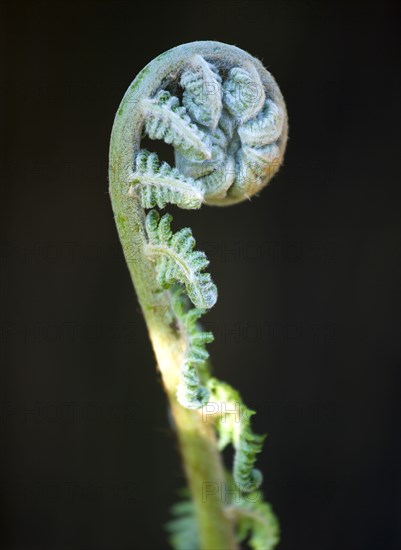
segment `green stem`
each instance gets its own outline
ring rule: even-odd
[[[127,200],[127,195],[118,191],[122,181],[111,171],[111,191],[117,226],[131,275],[145,318],[165,388],[170,404],[177,432],[184,465],[195,507],[203,549],[236,549],[231,520],[225,514],[220,493],[224,480],[223,466],[217,449],[213,426],[202,421],[201,413],[186,409],[177,403],[176,392],[178,381],[178,373],[182,360],[185,343],[175,332],[166,321],[166,313],[170,308],[168,293],[159,293],[153,265],[143,252],[143,248],[145,240],[143,211],[137,203],[132,203],[132,199]],[[219,489],[205,500],[204,494],[207,483]],[[118,151],[113,149],[117,156]]]

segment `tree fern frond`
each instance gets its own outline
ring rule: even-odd
[[[219,161],[212,172],[203,175],[201,179],[204,191],[206,202],[215,199],[222,199],[227,196],[228,191],[235,181],[236,173],[236,165],[234,153],[237,148],[238,136],[234,139],[236,124],[235,118],[224,108],[219,122],[218,127],[214,133],[214,147],[212,150]]]
[[[256,456],[261,450],[266,436],[254,434],[251,427],[250,418],[256,413],[245,406],[239,393],[229,385],[214,378],[210,378],[208,385],[210,392],[210,401],[220,405],[219,410],[221,414],[216,420],[216,428],[219,438],[219,449],[223,449],[231,442],[235,450],[233,468],[233,480],[242,492],[249,492],[258,488],[262,481],[262,473],[254,467]]]
[[[238,543],[246,541],[252,550],[273,550],[279,542],[280,536],[280,526],[270,504],[264,501],[262,493],[257,491],[244,495],[240,495],[230,481],[228,476],[228,481],[226,492],[222,495],[230,502],[225,509],[226,513],[231,519],[235,525],[236,539]],[[172,519],[164,526],[169,534],[169,542],[175,550],[200,550],[199,537],[194,506],[187,491],[183,494],[185,498],[172,506],[171,511]]]
[[[174,204],[185,209],[199,209],[204,199],[201,182],[185,176],[176,168],[172,168],[168,163],[164,162],[160,163],[156,153],[151,153],[146,150],[140,150],[136,158],[135,169],[132,178],[132,186],[129,192],[133,193],[137,188],[140,193],[142,208],[152,208],[156,206],[163,209],[167,203]]]
[[[269,506],[260,502],[257,491],[263,476],[254,466],[265,436],[255,434],[251,428],[251,418],[255,413],[244,405],[239,393],[226,384],[210,377],[208,345],[214,336],[202,330],[198,320],[217,301],[217,289],[207,271],[208,260],[204,252],[196,250],[191,228],[184,228],[174,233],[171,228],[172,217],[168,214],[161,217],[156,210],[172,204],[185,209],[197,209],[203,203],[222,206],[241,202],[260,190],[277,170],[284,155],[288,131],[285,103],[274,79],[259,61],[240,49],[217,42],[201,41],[179,46],[160,55],[143,69],[129,87],[116,114],[111,138],[109,177],[114,216],[129,269],[147,325],[170,406],[171,423],[177,434],[189,487],[185,500],[173,507],[173,518],[167,526],[171,544],[178,550],[223,549],[236,548],[236,541],[249,543],[254,550],[271,550],[278,539],[278,528]],[[162,140],[174,148],[175,167],[159,160],[156,154],[140,148],[147,136],[153,140]],[[232,474],[224,470],[224,457],[218,453],[229,445],[233,447]],[[211,423],[205,420],[205,414],[212,414]],[[205,483],[213,489],[204,491]]]
[[[175,159],[177,168],[186,176],[197,179],[205,177],[217,169],[221,169],[222,166],[224,166],[230,138],[220,126],[220,121],[219,126],[212,132],[208,134],[211,145],[211,158],[207,160],[199,160],[189,159],[176,150]]]
[[[270,505],[262,500],[262,496],[260,492],[255,492],[241,498],[239,504],[233,504],[227,508],[227,513],[236,521],[238,542],[242,542],[249,537],[248,544],[254,550],[273,550],[278,543],[280,538],[280,530],[278,521]]]
[[[278,144],[274,143],[260,148],[244,146],[238,151],[236,159],[236,176],[235,181],[230,190],[230,196],[237,197],[246,196],[250,196],[262,189],[278,170],[280,161],[280,153]],[[205,198],[207,193],[205,188]]]
[[[222,108],[222,101],[221,78],[215,66],[209,63],[201,56],[196,53],[191,60],[192,67],[183,73],[180,81],[181,85],[184,89],[183,98],[183,104],[193,119],[198,123],[215,130],[220,117]]]
[[[209,263],[204,252],[192,250],[196,243],[189,228],[185,228],[173,234],[170,227],[172,216],[166,213],[161,219],[157,211],[151,209],[146,218],[146,226],[149,242],[147,246],[147,252],[156,259],[157,267],[157,277],[159,285],[163,288],[169,288],[175,283],[183,284],[192,303],[197,307],[204,310],[209,309],[214,305],[217,299],[217,289],[212,280],[210,274],[202,272]]]
[[[231,154],[221,166],[200,180],[204,189],[205,200],[224,198],[236,179],[236,165],[234,157]]]
[[[174,550],[200,550],[198,527],[195,515],[195,510],[193,502],[190,500],[183,500],[173,505],[171,509],[171,513],[173,517],[166,525],[165,528],[169,535],[169,541]]]
[[[177,150],[175,150],[175,163],[177,168],[181,173],[187,177],[197,180],[209,174],[215,170],[218,163],[213,157],[213,151],[211,159],[205,160],[197,160],[189,159],[183,155]]]
[[[279,166],[280,153],[278,145],[274,143],[261,147],[251,147],[245,146],[242,148],[241,155],[244,163],[250,167],[258,176],[263,177],[269,174],[272,169],[277,170]]]
[[[284,121],[284,110],[270,99],[266,99],[263,109],[260,111],[258,115],[239,127],[238,131],[242,144],[254,147],[262,147],[278,140],[282,133]]]
[[[218,125],[224,133],[226,137],[228,144],[232,139],[234,135],[237,126],[237,121],[226,108],[223,108],[221,116]]]
[[[208,134],[211,145],[211,157],[206,160],[202,160],[190,159],[186,157],[179,151],[175,150],[175,160],[177,168],[186,176],[196,179],[201,178],[209,174],[219,166],[224,156],[224,151],[221,147],[221,135],[216,135],[214,131],[212,134]]]
[[[253,468],[256,461],[256,456],[262,449],[264,441],[266,437],[265,435],[254,434],[249,421],[249,417],[255,414],[255,411],[248,410],[244,413],[248,416],[248,421],[244,421],[244,424],[237,438],[234,442],[234,446],[236,451],[234,456],[233,475],[235,481],[244,492],[256,489],[260,486],[263,480],[262,474],[260,470]]]
[[[224,104],[230,113],[243,123],[256,116],[262,108],[265,101],[265,94],[263,85],[256,70],[252,74],[243,68],[235,67],[230,70],[229,75],[223,86],[223,100]]]
[[[201,183],[204,190],[205,199],[220,199],[225,197],[229,188],[233,185],[236,173],[236,167],[234,155],[230,153],[230,149],[236,150],[237,143],[233,144],[233,139],[236,126],[234,118],[224,109],[218,124],[218,126],[210,135],[212,147],[212,156],[210,160],[204,161],[198,161],[190,160],[186,158],[178,152],[175,157],[177,166],[181,172],[187,176],[194,178]],[[236,138],[239,143],[238,135]]]
[[[179,105],[179,100],[167,91],[161,89],[153,99],[143,99],[142,106],[143,111],[146,116],[145,125],[145,129],[148,136],[152,139],[163,139],[166,143],[171,144],[184,155],[190,158],[197,159],[207,159],[211,157],[210,145],[208,141],[208,136],[193,123],[187,113],[185,107]]]
[[[179,287],[172,292],[172,299],[173,309],[177,319],[181,334],[186,338],[186,348],[183,361],[180,370],[180,381],[177,390],[177,398],[181,405],[190,409],[196,409],[200,408],[208,402],[209,394],[209,390],[205,387],[201,385],[201,380],[202,374],[205,374],[207,361],[209,357],[209,353],[206,349],[206,345],[214,340],[212,332],[204,332],[198,323],[198,319],[206,312],[197,308],[188,309],[188,302],[181,288]]]

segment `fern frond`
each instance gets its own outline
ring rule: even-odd
[[[278,169],[280,164],[280,153],[278,144],[274,143],[260,148],[245,146],[237,153],[236,162],[236,176],[235,181],[230,190],[230,196],[237,197],[247,196],[249,197],[262,189],[274,175]]]
[[[241,430],[236,441],[234,441],[234,446],[236,451],[234,457],[233,474],[235,482],[241,487],[244,492],[256,489],[260,486],[263,480],[262,474],[260,470],[253,468],[256,461],[256,456],[262,449],[266,436],[253,433],[249,420],[248,422],[244,421],[244,425]],[[256,413],[248,409],[245,414],[249,417]]]
[[[229,150],[237,148],[237,143],[233,143],[233,139],[236,126],[235,119],[225,110],[223,110],[218,126],[210,135],[212,147],[212,156],[210,160],[204,161],[198,161],[190,160],[186,158],[178,152],[175,156],[177,166],[181,172],[187,176],[194,178],[201,183],[205,195],[205,199],[220,199],[225,197],[229,188],[233,185],[236,173],[236,166],[234,156]],[[235,139],[239,142],[238,135]]]
[[[238,136],[234,139],[234,135],[236,128],[236,122],[233,116],[224,108],[217,128],[213,135],[212,140],[214,146],[212,150],[218,161],[212,172],[204,174],[201,180],[204,191],[206,201],[216,199],[222,199],[227,196],[228,191],[235,181],[236,173],[236,164],[234,154],[237,148]]]
[[[280,153],[278,145],[276,143],[272,143],[263,147],[252,147],[244,146],[242,149],[241,154],[243,162],[253,170],[258,176],[263,177],[267,176],[272,169],[277,170],[280,157]]]
[[[211,343],[214,339],[212,332],[204,332],[198,322],[199,318],[206,312],[198,308],[188,308],[188,301],[185,296],[182,289],[179,287],[172,292],[172,300],[173,310],[179,325],[180,332],[184,337],[186,341],[186,348],[183,361],[180,370],[180,381],[177,390],[177,398],[180,404],[185,407],[191,409],[196,409],[200,408],[208,402],[209,394],[209,390],[205,387],[201,385],[201,378],[206,374],[207,368],[206,366],[209,354],[206,348],[206,344]]]
[[[168,91],[160,90],[153,99],[145,99],[142,103],[142,108],[146,117],[145,124],[145,129],[148,136],[152,139],[162,139],[167,143],[172,145],[184,155],[190,158],[197,159],[207,159],[211,157],[210,145],[208,142],[208,136],[193,123],[188,115],[185,107],[180,106],[178,98],[171,95]]]
[[[190,159],[185,156],[179,151],[175,150],[175,163],[179,171],[186,176],[192,178],[199,180],[201,178],[211,173],[221,163],[223,156],[219,147],[214,142],[211,147],[211,151],[212,151],[210,159],[204,160],[200,160]],[[212,143],[213,136],[209,134],[209,139]]]
[[[184,156],[178,151],[176,151],[175,158],[177,168],[184,174],[187,176],[197,179],[205,177],[217,169],[221,169],[222,166],[224,166],[230,139],[231,139],[220,125],[223,119],[220,119],[218,127],[212,132],[208,134],[211,145],[211,158],[207,160],[197,160],[189,159]],[[228,120],[224,117],[223,123]]]
[[[223,549],[236,547],[235,535],[240,543],[245,541],[255,550],[271,550],[278,540],[278,527],[269,505],[262,502],[256,490],[262,482],[262,474],[254,467],[265,437],[255,434],[251,427],[251,418],[255,413],[244,405],[239,393],[228,385],[211,377],[207,344],[213,341],[213,334],[202,330],[198,320],[217,301],[217,289],[207,271],[208,260],[204,252],[196,250],[191,228],[184,228],[174,233],[171,228],[172,217],[168,214],[161,216],[156,210],[172,204],[185,209],[197,209],[203,204],[227,205],[245,200],[262,188],[278,168],[283,158],[287,137],[286,106],[274,79],[259,62],[238,48],[215,42],[201,41],[179,46],[159,56],[140,72],[127,91],[115,117],[110,148],[110,190],[115,218],[127,263],[149,331],[170,405],[170,421],[177,433],[189,486],[193,489],[173,509],[173,518],[167,526],[171,544],[178,550]],[[162,140],[174,148],[175,166],[160,161],[156,154],[141,148],[141,139],[148,137],[153,140]],[[224,457],[218,453],[229,445],[233,447],[232,473],[224,470]],[[202,487],[207,481],[213,488],[208,503]],[[205,413],[213,415],[210,423],[205,422]]]
[[[219,439],[219,447],[222,451],[230,442],[235,450],[233,468],[233,474],[234,482],[242,492],[249,492],[258,488],[262,481],[262,473],[254,467],[256,456],[261,450],[266,436],[254,434],[251,427],[250,418],[256,413],[245,406],[239,393],[229,385],[214,378],[210,378],[208,385],[210,392],[210,401],[221,405],[219,409],[221,414],[216,420],[216,428]]]
[[[224,495],[230,502],[226,507],[225,511],[235,525],[236,539],[238,543],[246,541],[252,550],[273,550],[279,542],[280,536],[280,530],[279,523],[269,503],[263,501],[263,494],[259,491],[240,496],[230,481],[230,476],[227,476],[227,489]],[[169,542],[175,550],[200,550],[199,536],[194,506],[187,491],[182,495],[185,499],[173,505],[171,509],[172,519],[164,526],[169,534]]]
[[[226,108],[223,108],[221,116],[218,124],[221,129],[224,133],[226,137],[227,142],[230,143],[234,135],[235,131],[237,127],[237,122],[235,118],[230,113]]]
[[[270,99],[266,99],[264,106],[257,116],[239,127],[238,132],[240,136],[242,144],[254,147],[262,147],[278,140],[282,133],[284,121],[284,110]]]
[[[220,167],[215,170],[201,179],[202,185],[204,189],[205,200],[224,198],[236,179],[236,165],[234,157],[231,155],[226,158],[225,163],[222,163]]]
[[[227,507],[227,513],[236,521],[238,542],[242,542],[249,537],[248,544],[254,550],[273,550],[278,543],[280,538],[280,530],[278,521],[270,505],[262,500],[262,496],[260,492],[247,494],[246,498],[241,498],[239,503]]]
[[[218,163],[213,157],[213,152],[211,158],[207,160],[195,160],[189,159],[183,155],[177,150],[175,150],[175,164],[177,168],[181,173],[187,177],[197,180],[209,174],[215,170]]]
[[[230,70],[229,75],[223,86],[223,100],[224,104],[230,113],[243,123],[256,116],[262,108],[265,101],[265,96],[264,87],[256,70],[252,75],[245,69],[239,67],[235,67]]]
[[[156,259],[157,278],[159,285],[163,288],[169,288],[175,283],[183,284],[192,303],[197,307],[204,310],[209,309],[214,305],[217,299],[217,289],[212,280],[210,274],[203,272],[209,262],[204,252],[192,250],[196,243],[190,228],[185,228],[173,234],[170,227],[172,216],[166,213],[161,219],[157,211],[151,209],[146,218],[146,226],[149,242],[147,246],[147,252]]]
[[[208,127],[214,130],[218,123],[221,114],[222,106],[222,101],[221,78],[215,66],[209,63],[201,56],[196,53],[191,60],[192,67],[183,73],[180,81],[181,85],[184,89],[183,98],[183,104],[193,119],[198,123]]]
[[[173,517],[165,526],[166,530],[169,535],[169,541],[174,550],[200,550],[198,527],[195,515],[195,510],[193,502],[190,500],[183,500],[173,505],[171,509],[171,513]]]
[[[136,158],[135,165],[135,170],[132,177],[132,186],[129,193],[133,193],[137,189],[140,193],[142,208],[152,208],[156,206],[159,208],[164,208],[166,204],[170,203],[185,209],[199,209],[204,199],[201,182],[185,176],[179,172],[178,168],[172,168],[168,163],[164,162],[160,163],[156,153],[151,153],[146,150],[140,150]]]

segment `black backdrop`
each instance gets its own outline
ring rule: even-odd
[[[3,32],[2,111],[2,242],[1,495],[2,548],[113,550],[168,548],[162,526],[184,480],[161,386],[147,336],[116,235],[107,189],[108,142],[114,114],[129,83],[149,60],[177,44],[206,38],[234,44],[261,58],[278,81],[287,103],[291,130],[284,167],[258,199],[230,208],[175,213],[176,228],[188,223],[211,259],[211,271],[220,291],[219,302],[205,321],[217,335],[211,351],[216,374],[241,389],[245,401],[257,410],[255,429],[270,433],[259,463],[265,474],[264,489],[282,522],[281,550],[394,549],[399,548],[398,325],[398,201],[399,149],[398,6],[389,2],[214,2],[159,4],[102,1],[68,2],[5,2],[1,8]]]

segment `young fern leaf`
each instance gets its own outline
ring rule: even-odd
[[[211,158],[203,161],[189,159],[184,156],[178,151],[176,151],[175,158],[177,168],[185,175],[197,179],[202,178],[224,165],[226,159],[228,146],[232,136],[226,134],[227,132],[231,128],[227,127],[227,131],[223,127],[225,121],[228,127],[227,116],[223,117],[219,120],[219,126],[209,134],[209,138],[211,145]]]
[[[254,550],[273,550],[279,541],[280,534],[279,523],[271,508],[270,504],[262,501],[260,492],[247,494],[247,498],[241,498],[239,503],[233,504],[226,509],[227,513],[236,521],[238,542],[242,542],[249,537],[248,544]]]
[[[265,93],[263,85],[257,72],[255,71],[250,72],[240,67],[235,67],[230,70],[229,75],[223,86],[223,93],[224,103],[229,112],[239,121],[243,123],[256,116],[262,108],[265,101]]]
[[[170,227],[172,216],[166,213],[161,219],[157,211],[151,209],[146,218],[146,228],[149,241],[146,247],[147,253],[156,259],[157,279],[160,287],[166,289],[177,283],[184,285],[188,295],[195,307],[205,310],[210,309],[215,303],[217,299],[217,289],[212,280],[210,274],[203,271],[209,263],[204,252],[192,250],[196,243],[189,228],[185,228],[173,234]]]
[[[278,540],[278,529],[268,505],[253,496],[263,476],[253,467],[265,437],[252,433],[250,417],[255,413],[245,407],[239,394],[228,385],[210,378],[206,345],[214,339],[211,333],[202,331],[198,324],[199,317],[217,301],[217,289],[205,269],[209,263],[204,253],[194,250],[195,241],[189,228],[173,233],[170,227],[172,217],[167,214],[162,217],[154,209],[145,214],[144,209],[163,208],[170,203],[186,209],[199,208],[202,204],[227,205],[241,202],[260,190],[277,170],[283,159],[287,137],[287,124],[285,104],[275,80],[259,61],[238,48],[217,42],[204,41],[179,46],[161,55],[146,66],[128,89],[115,117],[110,150],[110,192],[116,222],[129,268],[149,330],[179,439],[192,501],[178,504],[173,510],[174,518],[168,526],[171,542],[177,550],[216,548],[235,550],[237,546],[233,523],[237,524],[237,541],[247,541],[254,550],[271,550]],[[141,140],[146,134],[153,140],[161,139],[174,147],[176,168],[159,162],[156,154],[141,149]],[[199,488],[206,482],[221,489],[228,478],[240,494],[239,500],[223,500],[219,490],[205,500]],[[228,414],[214,416],[215,424],[206,422],[196,409],[213,402],[226,403]],[[220,450],[232,443],[235,450],[232,477],[225,472],[213,432],[216,427]],[[167,90],[178,90],[180,86],[183,104]],[[240,411],[239,418],[229,412],[238,407]]]
[[[260,470],[253,468],[256,461],[256,456],[262,449],[266,435],[253,434],[249,420],[243,420],[244,425],[233,442],[235,451],[233,470],[233,476],[235,481],[244,492],[249,492],[259,487],[264,479]],[[247,409],[246,413],[249,417],[255,414],[255,411]]]
[[[280,155],[278,145],[274,143],[261,147],[250,147],[244,146],[242,149],[242,158],[244,163],[246,164],[261,178],[269,174],[269,170],[273,168],[273,167],[277,169]]]
[[[224,133],[227,142],[229,145],[233,138],[237,127],[237,122],[234,116],[231,115],[229,111],[225,108],[223,108],[220,120],[219,121],[219,126]]]
[[[179,172],[178,168],[172,168],[165,161],[160,165],[157,155],[146,150],[140,150],[136,158],[135,169],[129,192],[131,194],[138,190],[140,194],[142,207],[147,209],[155,207],[163,208],[169,203],[185,209],[199,209],[204,199],[201,182],[185,176]]]
[[[222,106],[222,101],[221,78],[215,66],[209,63],[200,55],[195,55],[191,60],[191,68],[182,74],[180,82],[184,90],[183,95],[183,104],[193,119],[198,123],[208,127],[213,130],[216,128],[221,114]]]
[[[175,155],[176,164],[180,171],[187,176],[194,178],[202,184],[206,201],[212,199],[225,197],[228,191],[233,184],[236,176],[236,168],[234,155],[229,150],[232,145],[232,140],[235,129],[235,120],[228,111],[223,110],[218,126],[210,135],[212,156],[210,160],[204,161],[197,161],[189,160],[178,152]]]
[[[248,409],[244,404],[238,391],[234,390],[231,386],[212,377],[207,385],[210,391],[210,402],[225,403],[225,413],[216,419],[216,428],[219,438],[219,447],[222,451],[227,445],[231,443],[235,449],[233,469],[233,478],[236,485],[242,492],[248,492],[253,491],[259,487],[263,479],[260,471],[254,468],[256,460],[256,456],[261,450],[266,436],[254,434],[251,428],[250,417],[254,415],[255,411]]]
[[[252,550],[273,550],[279,541],[280,533],[279,523],[269,503],[263,501],[263,494],[259,491],[255,491],[245,496],[239,493],[232,481],[231,476],[227,473],[225,485],[221,488],[223,502],[227,502],[225,512],[235,525],[236,539],[238,543],[246,541]],[[199,537],[193,504],[188,498],[187,491],[183,491],[184,499],[173,505],[171,509],[172,518],[166,525],[166,529],[169,534],[169,540],[174,550],[200,550]]]
[[[163,139],[166,143],[171,144],[184,155],[192,159],[207,159],[211,157],[210,145],[208,141],[208,136],[194,124],[190,120],[185,107],[179,105],[179,100],[167,91],[161,89],[153,99],[146,99],[142,101],[142,109],[145,116],[145,129],[148,136],[152,139]]]
[[[172,506],[171,511],[173,518],[166,524],[165,528],[169,535],[169,541],[174,550],[200,550],[198,527],[193,502],[190,500],[184,500],[177,503]]]
[[[236,147],[233,140],[236,124],[234,117],[225,109],[223,109],[218,127],[213,134],[212,139],[215,146],[212,150],[212,153],[216,151],[216,155],[218,162],[214,170],[207,174],[201,179],[205,195],[205,201],[216,199],[224,199],[227,195],[228,191],[234,183],[236,176],[236,166],[234,154],[231,152],[231,148],[234,152]]]
[[[282,134],[284,122],[284,110],[270,99],[266,99],[264,106],[257,116],[244,124],[238,129],[238,133],[241,139],[242,144],[254,147],[261,147],[272,143],[278,140]]]
[[[173,310],[179,325],[180,333],[186,338],[186,348],[183,363],[180,370],[180,381],[177,390],[177,398],[180,404],[189,409],[196,409],[200,408],[208,402],[209,396],[209,390],[205,387],[201,385],[201,378],[206,372],[206,363],[209,357],[209,353],[206,349],[206,344],[210,343],[214,340],[212,332],[204,332],[198,323],[199,318],[205,313],[204,310],[196,308],[188,308],[188,301],[182,290],[179,286],[172,294],[172,298]]]
[[[277,144],[273,143],[262,147],[256,147],[244,146],[238,151],[236,159],[237,175],[234,183],[230,189],[230,195],[234,197],[241,197],[245,195],[249,197],[259,191],[268,182],[278,169],[280,165],[280,152]]]
[[[226,197],[228,190],[232,187],[236,177],[236,165],[234,157],[230,155],[220,167],[219,167],[201,179],[202,184],[204,188],[205,200],[207,200]]]

